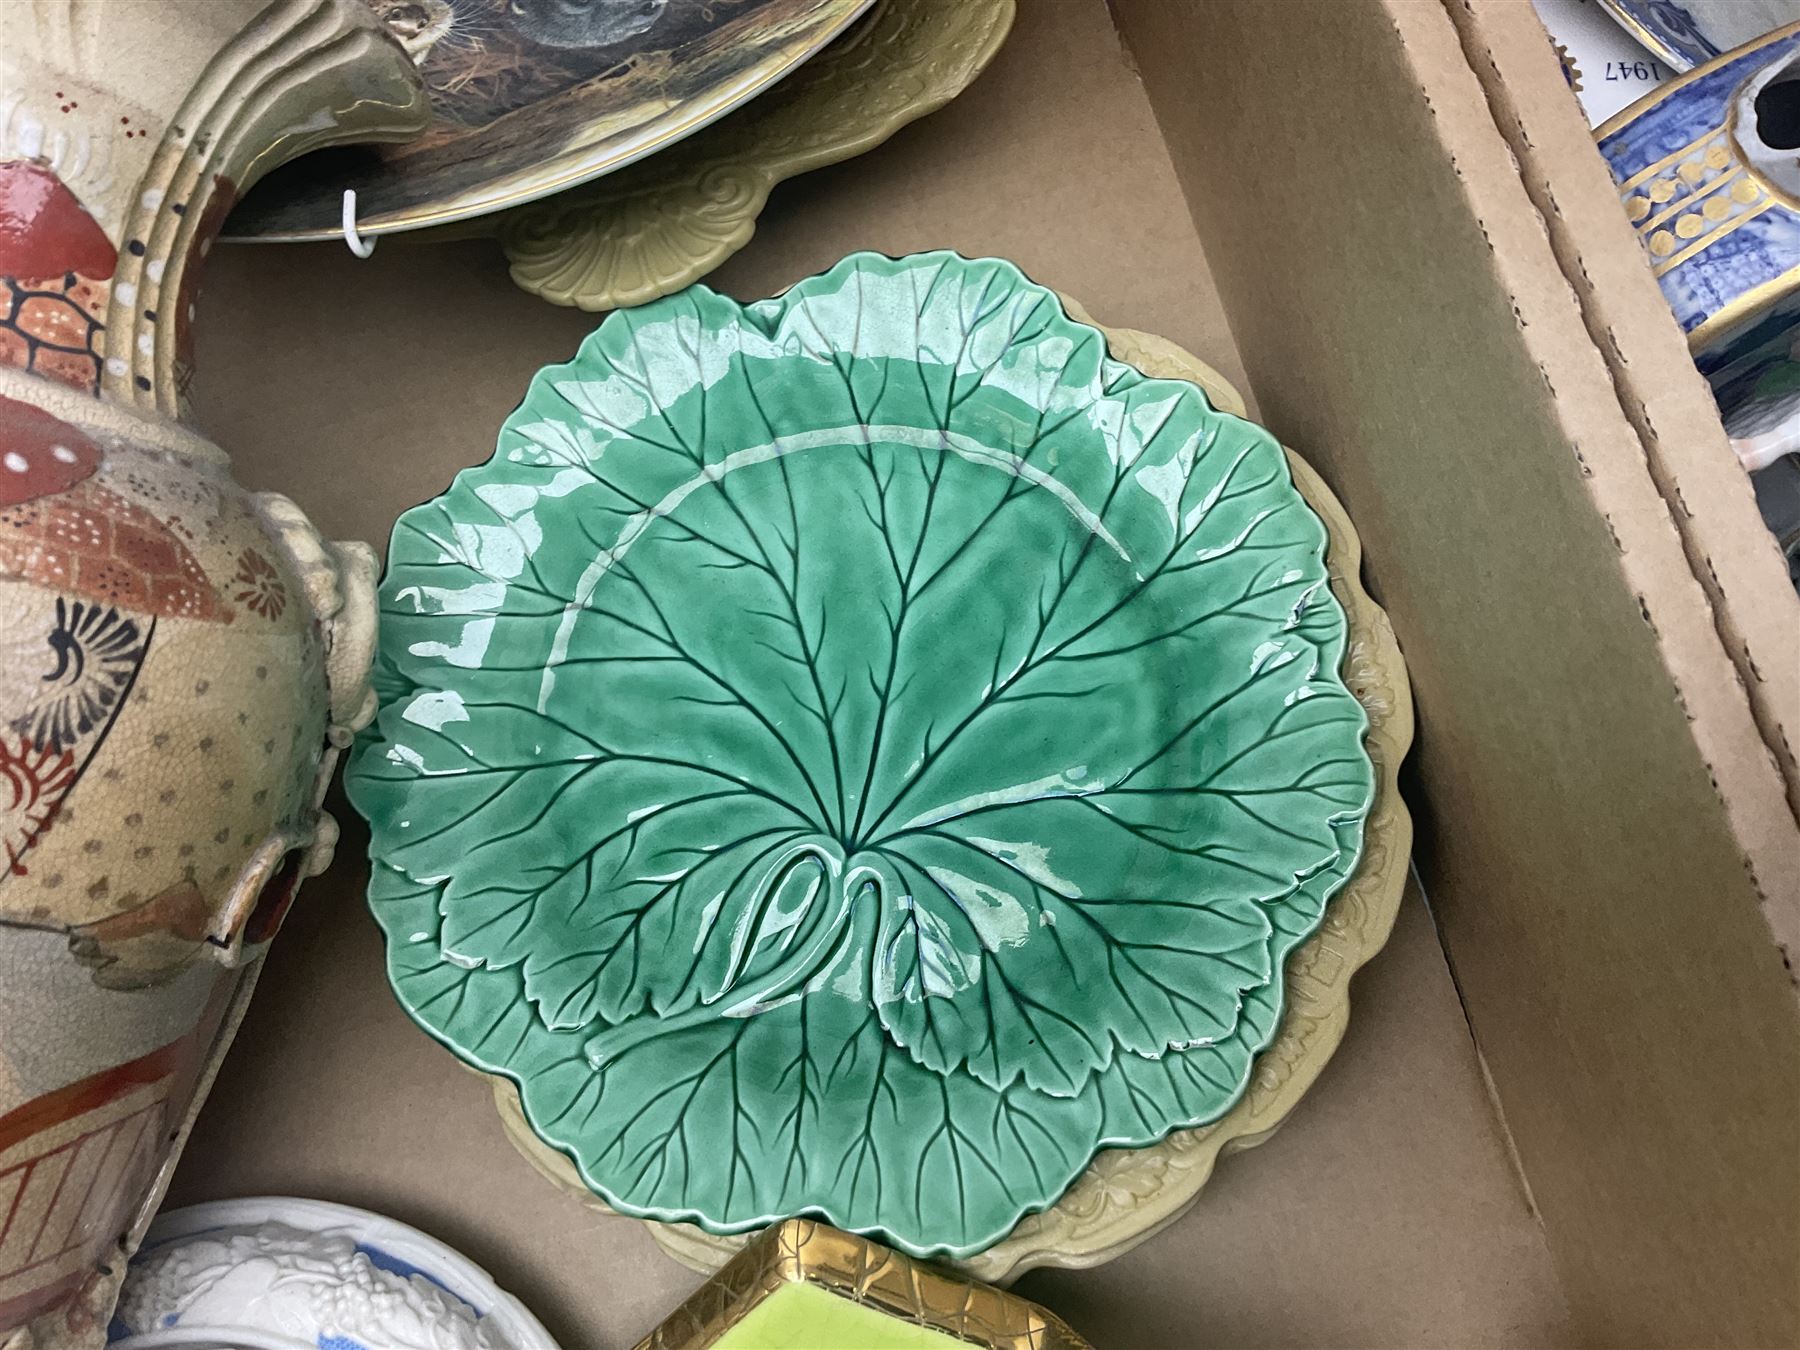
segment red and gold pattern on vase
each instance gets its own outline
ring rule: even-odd
[[[310,622],[284,625],[281,643],[220,635],[258,663],[235,677],[221,650],[202,660],[190,686],[181,662],[179,698],[158,701],[153,651],[175,660],[213,647],[207,632],[235,624],[239,612],[224,593],[229,586],[254,613],[258,628],[280,618],[291,576],[262,550],[274,553],[254,505],[222,473],[201,476],[150,457],[109,456],[86,431],[41,408],[0,395],[0,509],[0,583],[10,582],[5,666],[0,676],[13,800],[3,841],[10,867],[0,878],[0,920],[56,929],[105,984],[150,983],[178,969],[208,945],[214,912],[225,909],[251,855],[274,833],[297,844],[310,832],[326,722],[270,703],[243,678],[287,673],[281,695],[295,695],[293,676],[322,687],[324,654]],[[102,782],[157,787],[153,796],[127,788],[114,798],[134,808],[113,819],[102,810],[88,830],[65,808],[135,699],[134,729],[150,736],[150,757],[101,765]],[[222,766],[212,795],[187,780],[178,766],[191,757]],[[58,823],[82,852],[74,856],[51,831]],[[121,834],[134,841],[129,858],[114,861]],[[260,757],[237,733],[262,733]],[[85,878],[78,893],[67,890],[72,874]],[[251,800],[237,801],[240,778]],[[237,576],[253,566],[249,587]]]
[[[27,158],[0,163],[0,310],[0,361],[92,393],[98,389],[103,355],[103,316],[107,285],[117,264],[117,252],[103,230],[54,172],[45,164]]]
[[[40,744],[9,728],[0,730],[0,846],[7,874],[24,875],[24,857],[39,833],[49,825],[62,798],[77,776],[73,752]]]
[[[240,555],[237,571],[233,579],[235,583],[234,598],[249,609],[269,620],[279,619],[287,603],[286,587],[277,568],[255,549],[247,549]]]
[[[121,1197],[141,1189],[158,1164],[160,1138],[167,1131],[170,1090],[182,1045],[174,1042],[134,1061],[95,1073],[0,1117],[0,1325],[29,1319],[79,1286],[107,1243],[106,1217],[117,1211]]]
[[[272,937],[300,879],[325,864],[336,829],[319,808],[334,756],[366,711],[374,561],[366,547],[325,542],[290,501],[236,485],[225,454],[184,423],[201,266],[240,186],[278,161],[328,142],[411,135],[428,115],[415,70],[359,0],[208,0],[145,6],[118,0],[6,0],[0,51],[0,1347],[102,1345],[112,1285],[170,1158],[172,1132],[186,1117],[244,962]]]
[[[0,1115],[0,1328],[23,1325],[52,1309],[54,1314],[40,1341],[47,1346],[98,1343],[110,1305],[110,1261],[118,1242],[121,1215],[132,1215],[167,1162],[167,1139],[185,1127],[196,1085],[242,1004],[228,987],[219,984],[195,1009],[185,1032],[138,1054],[138,1046],[155,1040],[146,1029],[120,1062],[85,1074]],[[6,1065],[0,1062],[0,1086],[6,1081]]]

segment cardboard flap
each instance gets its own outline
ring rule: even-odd
[[[1790,805],[1800,816],[1800,604],[1775,541],[1760,519],[1748,477],[1737,464],[1705,380],[1700,376],[1622,209],[1616,190],[1531,6],[1445,0],[1470,63],[1481,81],[1498,127],[1516,157],[1525,187],[1541,213],[1561,269],[1578,296],[1587,331],[1607,362],[1621,406],[1640,440],[1647,468],[1670,508],[1694,573],[1707,593],[1721,640],[1740,672],[1755,716],[1783,774]]]
[[[1419,707],[1420,868],[1578,1323],[1591,1339],[1627,1344],[1788,1343],[1800,1328],[1792,1259],[1800,1240],[1792,1161],[1800,1149],[1800,1018],[1778,938],[1800,938],[1800,839],[1778,770],[1638,438],[1445,9],[1433,4],[1208,4],[1203,19],[1156,0],[1115,3],[1183,180],[1264,419],[1330,479],[1367,541],[1371,589],[1391,613],[1413,676]]]

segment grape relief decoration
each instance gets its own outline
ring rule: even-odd
[[[1280,1016],[1280,967],[1354,863],[1374,788],[1361,710],[1338,677],[1346,620],[1326,585],[1325,536],[1266,431],[1211,408],[1197,385],[1142,377],[1008,263],[943,254],[854,257],[770,300],[744,306],[699,287],[608,319],[569,364],[542,371],[486,462],[397,525],[384,587],[379,717],[352,761],[351,797],[373,824],[371,902],[387,936],[394,989],[416,1020],[473,1064],[517,1079],[532,1124],[618,1209],[730,1233],[806,1212],[919,1253],[973,1254],[1058,1196],[1101,1146],[1144,1144],[1228,1110]]]

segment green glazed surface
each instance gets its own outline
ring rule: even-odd
[[[1227,1111],[1279,1020],[1282,964],[1354,863],[1373,790],[1361,709],[1339,679],[1346,620],[1326,585],[1324,529],[1291,484],[1281,448],[1259,427],[1212,409],[1194,384],[1147,378],[1107,357],[1103,338],[1007,263],[939,253],[898,259],[858,254],[774,299],[744,306],[699,287],[608,319],[568,364],[541,371],[487,461],[397,524],[382,592],[381,714],[351,763],[350,793],[373,827],[371,903],[388,936],[392,984],[416,1021],[475,1065],[516,1079],[531,1123],[617,1209],[732,1233],[808,1212],[918,1254],[972,1255],[1058,1196],[1101,1146],[1144,1144]]]

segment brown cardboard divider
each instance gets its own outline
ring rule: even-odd
[[[1452,0],[1446,5],[1548,235],[1564,275],[1577,293],[1588,332],[1608,364],[1620,403],[1643,447],[1645,464],[1670,508],[1692,568],[1705,590],[1721,640],[1740,671],[1752,708],[1785,780],[1790,808],[1800,815],[1800,595],[1786,581],[1786,565],[1771,534],[1760,523],[1749,478],[1738,470],[1715,405],[1650,269],[1540,23],[1531,7]],[[1790,916],[1785,940],[1792,953],[1800,916]]]
[[[1448,18],[1433,0],[1114,1],[1144,71],[1141,85],[1100,0],[1024,0],[1010,44],[966,96],[869,155],[780,188],[750,245],[710,281],[722,291],[763,296],[853,250],[944,247],[1014,258],[1033,278],[1080,297],[1102,321],[1160,332],[1221,369],[1345,496],[1414,671],[1422,716],[1414,793],[1426,883],[1545,1225],[1540,1229],[1511,1161],[1429,913],[1412,898],[1388,948],[1357,981],[1346,1044],[1276,1139],[1222,1165],[1192,1214],[1133,1254],[1091,1272],[1036,1272],[1020,1284],[1106,1350],[1169,1346],[1533,1346],[1585,1340],[1768,1343],[1787,1315],[1777,1269],[1793,1235],[1779,1182],[1793,1158],[1797,1017],[1754,882],[1782,876],[1779,778],[1750,713],[1655,483],[1619,468],[1627,422],[1527,198]],[[171,1203],[262,1192],[321,1196],[390,1212],[459,1246],[527,1300],[569,1348],[630,1344],[697,1284],[630,1221],[602,1219],[543,1183],[505,1142],[486,1087],[409,1023],[385,988],[377,932],[362,903],[365,835],[348,818],[337,864],[302,893],[171,1192]],[[395,237],[364,263],[337,246],[224,250],[202,316],[199,409],[244,483],[294,495],[330,535],[383,542],[394,516],[482,457],[537,366],[565,358],[596,320],[515,292],[491,244],[412,246]]]
[[[1796,1100],[1800,1100],[1800,1018],[1778,938],[1795,935],[1800,842],[1782,780],[1637,435],[1448,14],[1436,3],[1209,5],[1199,26],[1155,0],[1122,0],[1117,7],[1188,191],[1247,371],[1270,426],[1324,472],[1369,540],[1370,589],[1391,613],[1419,703],[1420,867],[1581,1335],[1614,1344],[1791,1344],[1800,1328]],[[1598,171],[1591,149],[1559,159],[1536,147],[1556,179]]]

